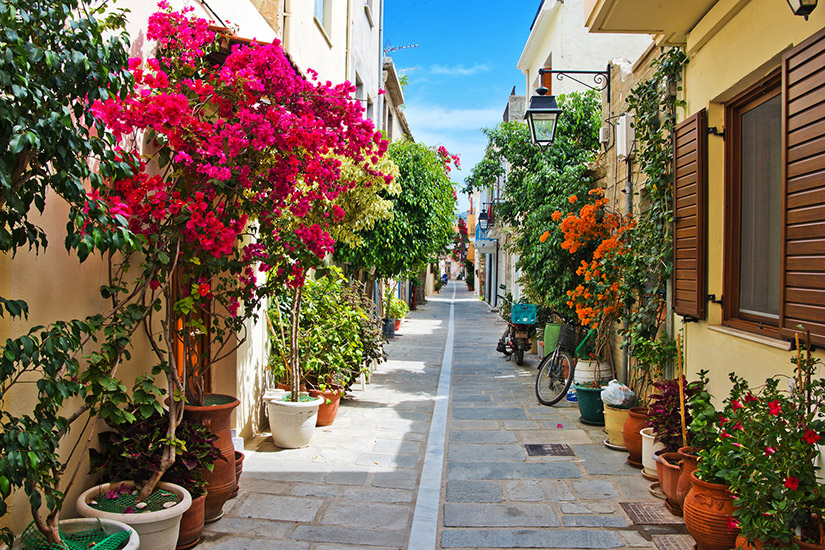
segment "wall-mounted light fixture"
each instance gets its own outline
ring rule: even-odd
[[[817,4],[817,0],[787,0],[788,5],[790,6],[794,14],[799,16],[803,16],[807,22],[810,13],[816,8]]]
[[[555,97],[546,95],[549,90],[543,86],[536,89],[537,96],[531,97],[528,109],[525,114],[530,129],[532,142],[542,147],[552,144],[554,139],[557,122],[562,109],[558,107]],[[608,106],[610,102],[610,91],[609,64],[606,71],[592,71],[539,69],[539,75],[555,74],[560,81],[566,77],[592,90],[606,90]],[[588,75],[592,77],[593,85],[579,79],[578,75]],[[799,1],[816,1],[814,0],[794,0]]]

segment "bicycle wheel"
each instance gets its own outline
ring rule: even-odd
[[[539,365],[535,387],[536,395],[540,403],[548,406],[556,404],[565,396],[573,380],[574,368],[573,360],[570,355],[560,350],[556,350],[550,355],[545,357]]]

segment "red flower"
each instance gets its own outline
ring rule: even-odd
[[[766,456],[770,456],[774,454],[776,451],[776,449],[772,447],[768,446],[765,449],[764,453]]]
[[[744,431],[744,429],[741,423],[742,422],[737,422],[733,429],[737,429],[743,431]]]
[[[209,284],[210,283],[202,283],[198,286],[198,290],[197,290],[201,297],[206,297],[210,292],[211,288]]]
[[[722,429],[720,434],[720,438],[729,438],[733,437],[733,436],[729,434],[723,429]]]
[[[737,400],[732,400],[730,404],[731,404],[732,409],[736,410],[737,409],[743,408],[743,407],[742,403]]]
[[[781,411],[781,404],[777,401],[779,400],[774,400],[768,404],[770,409],[770,414],[774,416],[778,416]]]
[[[724,425],[727,422],[729,422],[729,419],[725,417],[720,414],[719,419],[720,425]]]
[[[759,401],[758,400],[752,393],[748,392],[745,396],[744,400],[745,400],[746,403]]]
[[[734,518],[729,518],[731,517],[727,518],[727,526],[728,532],[732,532],[734,530],[739,528],[739,522]]]
[[[812,445],[821,439],[820,435],[816,432],[812,430],[806,429],[805,434],[803,438],[804,441]]]
[[[798,488],[799,484],[799,480],[794,476],[789,476],[791,477],[786,478],[784,482],[784,486],[794,491]]]

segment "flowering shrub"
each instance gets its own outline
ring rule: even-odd
[[[122,163],[132,166],[133,177],[115,180],[107,193],[91,198],[105,203],[142,239],[139,254],[129,255],[114,269],[109,291],[118,298],[128,296],[159,310],[167,303],[164,318],[155,323],[150,314],[145,321],[160,368],[166,372],[169,390],[178,408],[184,393],[190,402],[202,405],[204,372],[240,345],[246,318],[257,316],[259,301],[284,285],[297,290],[303,286],[307,270],[321,267],[325,256],[334,251],[333,226],[346,218],[342,197],[368,186],[391,184],[393,176],[381,162],[388,145],[351,96],[356,88],[348,82],[337,85],[319,82],[313,70],[306,79],[297,73],[277,41],[271,44],[256,43],[228,45],[228,39],[211,30],[207,21],[191,16],[192,7],[175,12],[163,1],[158,12],[150,17],[146,36],[158,43],[159,59],[130,59],[135,87],[127,94],[96,102],[92,110],[128,147],[121,153]],[[301,301],[299,296],[295,302],[293,325],[296,330]],[[169,422],[168,440],[174,441],[175,422]],[[298,368],[297,349],[293,349],[291,364]]]
[[[565,238],[560,247],[573,255],[582,248],[593,249],[590,257],[582,260],[575,273],[583,279],[574,289],[567,291],[569,308],[574,309],[581,324],[598,330],[598,335],[594,348],[593,356],[599,357],[604,351],[612,324],[621,312],[623,298],[620,287],[622,271],[620,258],[628,251],[622,240],[622,234],[633,225],[632,221],[608,208],[608,201],[603,195],[603,189],[597,188],[587,192],[591,200],[584,202],[578,213],[572,212],[563,217],[560,211],[554,211],[552,220],[557,222]],[[580,201],[576,195],[571,195],[568,200],[572,205]]]
[[[769,547],[792,540],[796,526],[806,526],[812,514],[820,518],[825,508],[825,495],[814,474],[814,458],[818,451],[816,445],[821,439],[822,421],[816,418],[825,399],[825,379],[812,380],[811,376],[818,362],[805,352],[801,352],[793,359],[797,366],[789,393],[779,389],[787,380],[777,377],[768,379],[760,389],[752,389],[746,380],[731,372],[730,378],[734,385],[718,420],[718,435],[711,449],[701,452],[698,473],[702,479],[727,484],[736,499],[736,517],[730,525],[740,527],[742,535],[752,541],[763,541]],[[816,525],[817,543],[821,532]]]

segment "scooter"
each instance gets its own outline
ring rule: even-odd
[[[498,295],[498,297],[504,301],[509,303],[511,307],[508,325],[499,341],[497,345],[497,351],[502,353],[509,359],[514,355],[517,365],[522,365],[525,351],[531,349],[531,343],[529,335],[531,328],[535,326],[537,310],[536,306],[531,304],[517,304],[507,300],[504,296]]]

